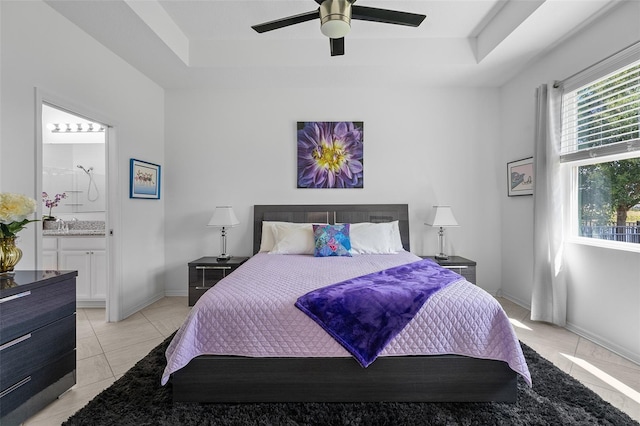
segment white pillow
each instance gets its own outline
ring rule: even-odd
[[[303,227],[306,225],[312,226],[310,223],[295,223],[291,222],[269,221],[263,221],[262,224],[261,243],[259,251],[262,252],[268,252],[272,250],[275,244],[275,241],[273,229],[276,224],[285,227],[294,228]]]
[[[313,254],[315,245],[314,243],[313,228],[311,224],[302,224],[303,226],[292,227],[287,225],[279,224],[274,224],[272,229],[275,243],[273,247],[269,252],[271,254]]]
[[[361,223],[354,223],[350,225],[350,232],[351,250],[352,254],[393,254],[397,253],[397,243],[395,240],[393,222],[381,223],[375,223],[363,222]],[[397,234],[399,240],[399,230]],[[395,226],[397,227],[397,220]]]
[[[390,222],[391,226],[391,240],[392,246],[397,252],[401,252],[405,250],[403,246],[399,229],[399,221],[395,220],[397,221],[394,221]]]

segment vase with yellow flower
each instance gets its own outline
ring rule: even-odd
[[[22,194],[6,193],[0,193],[0,275],[5,275],[12,274],[15,266],[22,257],[22,251],[15,245],[16,235],[20,230],[24,229],[27,224],[36,220],[29,220],[28,217],[36,211],[36,204],[35,200]]]

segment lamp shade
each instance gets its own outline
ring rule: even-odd
[[[237,225],[240,223],[235,214],[231,206],[217,206],[214,211],[213,215],[210,220],[207,226],[222,227],[232,227]]]
[[[430,219],[426,224],[435,227],[458,227],[459,225],[454,216],[452,210],[450,206],[433,206],[434,211]]]

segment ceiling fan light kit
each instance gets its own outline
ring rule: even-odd
[[[320,18],[321,32],[330,39],[331,56],[344,55],[344,36],[350,32],[351,19],[390,24],[418,27],[426,17],[426,15],[377,8],[358,6],[353,6],[356,0],[314,0],[320,5],[317,10],[271,21],[252,26],[256,32],[261,33]]]
[[[325,0],[319,7],[321,26],[321,32],[326,36],[330,38],[342,38],[350,31],[351,15],[351,4],[349,1],[333,0]]]

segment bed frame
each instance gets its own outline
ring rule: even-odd
[[[454,355],[429,356],[380,357],[366,369],[361,367],[354,358],[260,358],[204,355],[194,359],[186,366],[172,375],[173,401],[178,402],[365,402],[390,401],[423,402],[515,402],[517,393],[517,375],[505,362]],[[254,254],[259,251],[263,220],[276,221],[325,223],[384,222],[398,220],[403,246],[409,251],[408,205],[404,204],[368,204],[360,205],[254,205]]]

